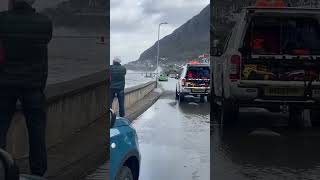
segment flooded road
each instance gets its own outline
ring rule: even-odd
[[[209,103],[200,103],[191,101],[180,104],[175,100],[175,86],[176,80],[170,78],[168,82],[162,82],[161,85],[166,90],[161,98],[150,108],[146,112],[133,122],[133,125],[137,131],[139,138],[139,144],[142,157],[140,176],[140,180],[209,180],[210,156],[210,143],[209,108]]]
[[[217,127],[213,127],[213,131],[211,137],[211,175],[213,180],[274,180],[283,179],[294,180],[298,179],[309,180],[316,180],[320,179],[320,145],[319,141],[320,135],[320,128],[313,128],[302,130],[289,129],[287,125],[287,116],[269,112],[261,109],[242,109],[240,112],[240,117],[236,127],[223,130]]]
[[[194,100],[190,99],[186,102],[179,105],[175,98],[175,84],[177,80],[170,78],[168,82],[161,82],[161,86],[165,91],[159,100],[144,113],[134,121],[132,125],[136,129],[139,139],[139,146],[142,158],[141,161],[140,176],[139,180],[210,180],[210,132],[209,117],[210,107],[209,103],[199,103],[199,99]],[[94,173],[86,178],[86,180],[104,180],[107,178],[106,163]]]

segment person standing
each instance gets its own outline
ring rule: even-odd
[[[125,81],[126,69],[125,67],[121,65],[121,61],[120,58],[115,57],[113,61],[113,65],[110,66],[111,83],[110,88],[110,100],[109,104],[110,108],[112,108],[112,104],[115,97],[117,97],[119,105],[119,115],[120,117],[124,117],[125,115],[125,93],[124,95]]]
[[[48,74],[48,44],[52,38],[53,25],[49,18],[36,12],[32,5],[35,0],[13,0],[9,10],[0,13],[0,35],[1,47],[0,54],[3,60],[0,70],[0,148],[5,149],[7,144],[6,140],[11,121],[16,110],[17,100],[21,102],[23,112],[25,116],[29,140],[29,157],[30,167],[32,175],[43,176],[47,169],[46,128],[47,115],[46,112],[46,98],[44,92]]]

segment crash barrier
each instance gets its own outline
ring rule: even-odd
[[[105,116],[107,104],[107,74],[105,71],[99,72],[73,80],[50,85],[48,85],[45,92],[47,97],[47,111],[48,115],[47,130],[47,146],[50,147],[59,143],[76,133],[82,128],[87,127],[98,119]],[[28,157],[28,136],[24,117],[19,107],[14,117],[8,135],[8,151],[17,159]]]
[[[151,81],[143,84],[128,88],[125,89],[125,109],[127,109],[131,107],[140,100],[142,99],[148,94],[156,88],[156,81]],[[116,97],[113,102],[113,109],[116,111],[114,112],[118,112],[118,101]]]

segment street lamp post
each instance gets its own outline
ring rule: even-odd
[[[160,43],[159,45],[160,31],[160,26],[164,24],[169,24],[166,22],[162,22],[164,23],[160,23],[158,27],[158,41],[157,56],[157,68],[156,75],[157,73],[156,80],[156,89],[158,86],[158,79],[159,73],[158,75],[159,71],[158,73],[159,63],[159,51]]]

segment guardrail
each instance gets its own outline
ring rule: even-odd
[[[143,84],[128,88],[125,89],[125,109],[127,109],[129,108],[137,102],[142,99],[153,90],[155,89],[156,85],[156,81],[151,81]],[[113,109],[116,111],[118,111],[118,100],[115,98],[113,102]]]

